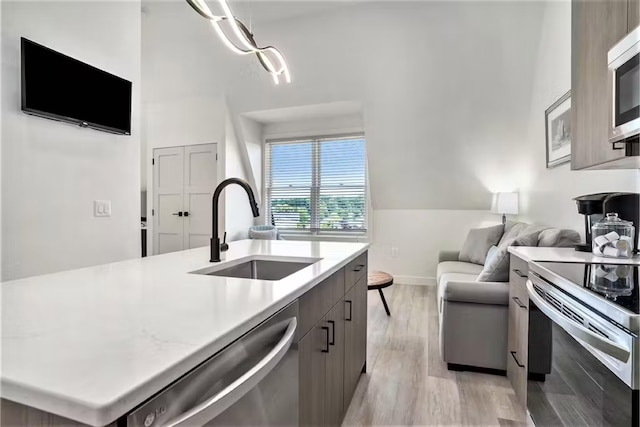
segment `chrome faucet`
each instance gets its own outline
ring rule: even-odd
[[[236,184],[242,187],[247,193],[249,199],[249,203],[252,210],[253,217],[259,217],[259,210],[255,200],[255,197],[250,185],[244,180],[237,178],[228,178],[220,183],[215,190],[212,199],[212,233],[210,253],[210,262],[221,262],[220,255],[221,251],[225,251],[228,250],[228,245],[226,242],[226,231],[224,241],[221,245],[220,241],[218,227],[218,214],[219,198],[222,191],[225,187],[231,184]]]

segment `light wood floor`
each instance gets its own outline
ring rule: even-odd
[[[391,310],[391,317],[387,317],[377,291],[370,291],[368,295],[368,338],[367,373],[362,376],[343,423],[344,426],[361,425],[442,425],[525,426],[525,415],[506,377],[475,373],[448,371],[439,354],[438,341],[438,322],[436,306],[435,287],[400,285],[394,285],[384,291]]]

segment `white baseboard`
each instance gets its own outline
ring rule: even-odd
[[[436,282],[435,278],[431,277],[406,276],[394,276],[394,283],[401,284],[412,285],[431,286],[435,286]]]

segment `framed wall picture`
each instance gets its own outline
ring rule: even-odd
[[[545,111],[546,149],[546,156],[547,168],[551,168],[570,161],[571,155],[571,92],[569,91],[559,99]]]

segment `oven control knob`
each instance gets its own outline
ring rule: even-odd
[[[144,424],[145,427],[150,427],[153,423],[155,420],[155,414],[156,413],[152,412],[145,417]]]

